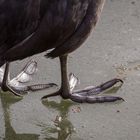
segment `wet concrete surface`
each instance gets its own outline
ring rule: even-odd
[[[26,94],[22,99],[15,97],[12,95],[1,92],[0,107],[0,140],[6,139],[7,140],[23,140],[27,139],[32,140],[66,140],[68,139],[75,140],[139,140],[140,138],[140,63],[140,0],[107,0],[103,12],[101,19],[96,28],[86,42],[76,51],[69,56],[69,72],[71,72],[78,76],[81,82],[77,88],[82,88],[91,85],[96,85],[116,77],[124,80],[123,86],[117,90],[111,90],[109,94],[123,97],[126,102],[121,102],[98,104],[80,104],[74,103],[69,100],[65,101],[58,97],[52,98],[44,102],[40,101],[41,97],[57,90],[58,89],[53,89]],[[60,85],[60,68],[58,59],[52,60],[44,58],[42,54],[20,61],[12,63],[11,70],[12,77],[14,76],[19,72],[26,62],[33,58],[38,62],[38,72],[33,78],[32,83],[42,83],[53,82]]]

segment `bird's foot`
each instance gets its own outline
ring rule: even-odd
[[[75,102],[82,103],[98,103],[109,102],[113,102],[119,100],[125,101],[124,100],[124,99],[120,97],[110,96],[96,96],[102,93],[108,89],[109,89],[115,85],[115,84],[119,83],[123,84],[123,81],[120,79],[113,79],[104,83],[100,85],[95,87],[91,86],[81,90],[74,90],[75,87],[79,81],[77,77],[73,74],[70,74],[69,83],[70,89],[68,99],[70,99]],[[42,98],[42,99],[46,99],[46,98],[59,95],[63,98],[64,93],[62,94],[63,91],[62,88],[60,90],[54,93],[47,95],[43,97]]]
[[[113,79],[111,80],[106,82],[100,85],[95,87],[93,86],[88,87],[82,90],[78,90],[74,91],[70,94],[70,99],[73,101],[81,103],[98,103],[109,102],[113,102],[119,100],[124,100],[120,97],[112,96],[98,96],[96,95],[100,95],[105,91],[113,87],[115,84],[120,83],[121,83],[120,86],[124,83],[123,82],[121,79]],[[75,78],[74,76],[73,78]]]
[[[13,94],[17,96],[21,96],[31,91],[35,91],[47,89],[52,87],[56,87],[57,85],[53,83],[45,84],[28,85],[25,85],[32,80],[32,76],[36,73],[37,69],[37,62],[36,62],[33,60],[32,60],[28,62],[18,75],[11,80],[10,78],[10,74],[9,73],[8,78],[6,82],[7,83],[3,83],[4,70],[1,66],[0,71],[0,86],[3,91],[9,91],[13,93]]]
[[[21,96],[21,94],[14,90],[15,89],[11,87],[6,83],[2,83],[1,87],[2,91],[6,91],[4,92],[9,91],[12,93],[16,96]]]

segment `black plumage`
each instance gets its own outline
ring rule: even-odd
[[[0,0],[0,66],[6,63],[5,71],[2,86],[2,90],[5,91],[9,90],[16,95],[19,95],[12,88],[8,86],[7,81],[8,74],[9,68],[9,62],[16,60],[20,60],[33,55],[52,49],[51,52],[47,53],[46,56],[52,58],[59,57],[60,61],[61,69],[61,86],[60,90],[54,93],[44,96],[43,99],[52,96],[60,95],[63,99],[70,99],[77,102],[87,102],[91,103],[100,102],[109,102],[123,99],[119,97],[106,96],[96,97],[92,95],[98,94],[103,91],[111,87],[118,82],[123,82],[119,79],[114,79],[94,88],[82,90],[72,93],[67,75],[67,58],[68,54],[72,52],[79,47],[85,41],[92,29],[96,24],[98,20],[104,4],[105,0]]]
[[[77,48],[84,42],[92,28],[96,23],[100,13],[104,0],[0,0],[0,59],[1,65],[7,61],[10,62],[15,60],[22,59],[35,54],[54,48],[55,49],[46,56],[53,58],[67,54],[73,51]]]

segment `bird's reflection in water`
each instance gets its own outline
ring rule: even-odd
[[[73,133],[76,133],[75,129],[73,125],[68,118],[69,111],[72,106],[75,105],[76,105],[76,103],[69,101],[62,100],[60,101],[62,102],[58,103],[54,101],[43,101],[43,104],[48,108],[54,109],[60,113],[56,116],[56,119],[54,121],[54,126],[56,127],[47,127],[44,125],[43,124],[44,129],[43,131],[45,136],[46,134],[46,139],[49,140],[66,140],[70,139]],[[106,94],[110,94],[115,93],[120,89],[121,85],[120,86],[116,86],[112,88],[111,88],[105,92],[103,93]],[[51,137],[47,136],[50,134],[57,134],[57,137],[53,137],[49,136]]]
[[[21,100],[19,99],[21,98],[14,98],[11,96],[9,95],[11,94],[0,93],[1,103],[2,105],[5,124],[5,133],[4,140],[38,140],[39,136],[40,135],[32,134],[17,134],[13,128],[11,124],[10,116],[9,107],[13,104]]]
[[[76,104],[76,103],[69,101],[61,100],[60,103],[53,101],[44,101],[42,102],[44,106],[51,109],[55,109],[58,113],[57,113],[58,115],[53,118],[52,117],[53,123],[54,124],[53,126],[45,125],[45,122],[44,124],[40,124],[42,131],[40,135],[34,134],[17,134],[13,128],[11,124],[10,111],[10,106],[20,101],[22,99],[20,98],[15,98],[9,94],[1,93],[0,92],[0,97],[3,110],[4,119],[5,127],[5,133],[4,140],[39,140],[43,135],[43,140],[45,139],[50,140],[66,140],[70,139],[73,134],[75,133],[75,129],[73,125],[68,118],[70,108],[74,105]],[[105,92],[106,93],[108,94],[115,93],[119,90],[120,87],[115,87]]]
[[[47,125],[43,125],[41,126],[43,130],[43,134],[40,134],[45,136],[45,139],[50,140],[66,140],[70,138],[75,131],[74,132],[74,127],[70,121],[68,119],[68,115],[70,107],[74,104],[73,102],[69,101],[60,100],[62,101],[59,103],[58,103],[54,101],[46,101],[42,103],[48,108],[51,108],[56,109],[59,113],[56,117],[55,116],[53,121],[54,123],[54,127],[51,127]],[[12,126],[11,121],[9,107],[15,103],[16,103],[22,99],[18,98],[13,98],[10,94],[0,93],[0,97],[3,110],[4,119],[5,127],[5,131],[4,140],[38,140],[40,137],[41,136],[36,134],[17,134]],[[52,135],[56,135],[54,137],[48,136],[52,134]]]
[[[54,121],[53,120],[54,124],[54,127],[51,127],[45,129],[47,130],[43,132],[46,133],[47,136],[46,137],[47,140],[68,140],[72,135],[75,131],[73,124],[72,124],[68,118],[68,116],[69,110],[72,105],[74,105],[74,103],[70,101],[66,101],[62,100],[60,101],[62,102],[58,103],[54,101],[46,101],[42,103],[48,108],[52,108],[58,111],[59,113],[56,117]],[[54,137],[48,136],[48,133],[53,134],[57,134],[57,137]]]

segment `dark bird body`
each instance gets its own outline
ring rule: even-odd
[[[7,80],[9,67],[9,63],[16,60],[20,60],[33,55],[52,49],[49,53],[47,52],[46,56],[52,58],[59,57],[61,66],[61,77],[62,81],[60,90],[52,94],[43,97],[43,99],[48,97],[53,96],[59,95],[65,99],[70,99],[77,102],[88,102],[92,103],[99,102],[104,102],[120,100],[120,97],[99,97],[101,98],[90,97],[88,93],[89,90],[78,91],[78,93],[72,94],[71,92],[67,75],[67,58],[68,54],[72,52],[80,46],[86,39],[91,31],[95,26],[100,16],[105,0],[0,0],[0,66],[6,63],[6,66],[3,80],[2,89],[4,91],[10,90],[15,94],[17,93],[7,85]],[[90,90],[90,91],[98,93],[112,86],[117,82],[122,80],[114,79],[102,85]]]
[[[9,62],[15,60],[22,59],[35,54],[54,48],[52,52],[47,55],[53,58],[67,54],[73,51],[79,47],[85,40],[88,36],[93,26],[95,26],[97,22],[104,0],[0,0],[0,59],[1,65],[7,61]]]

